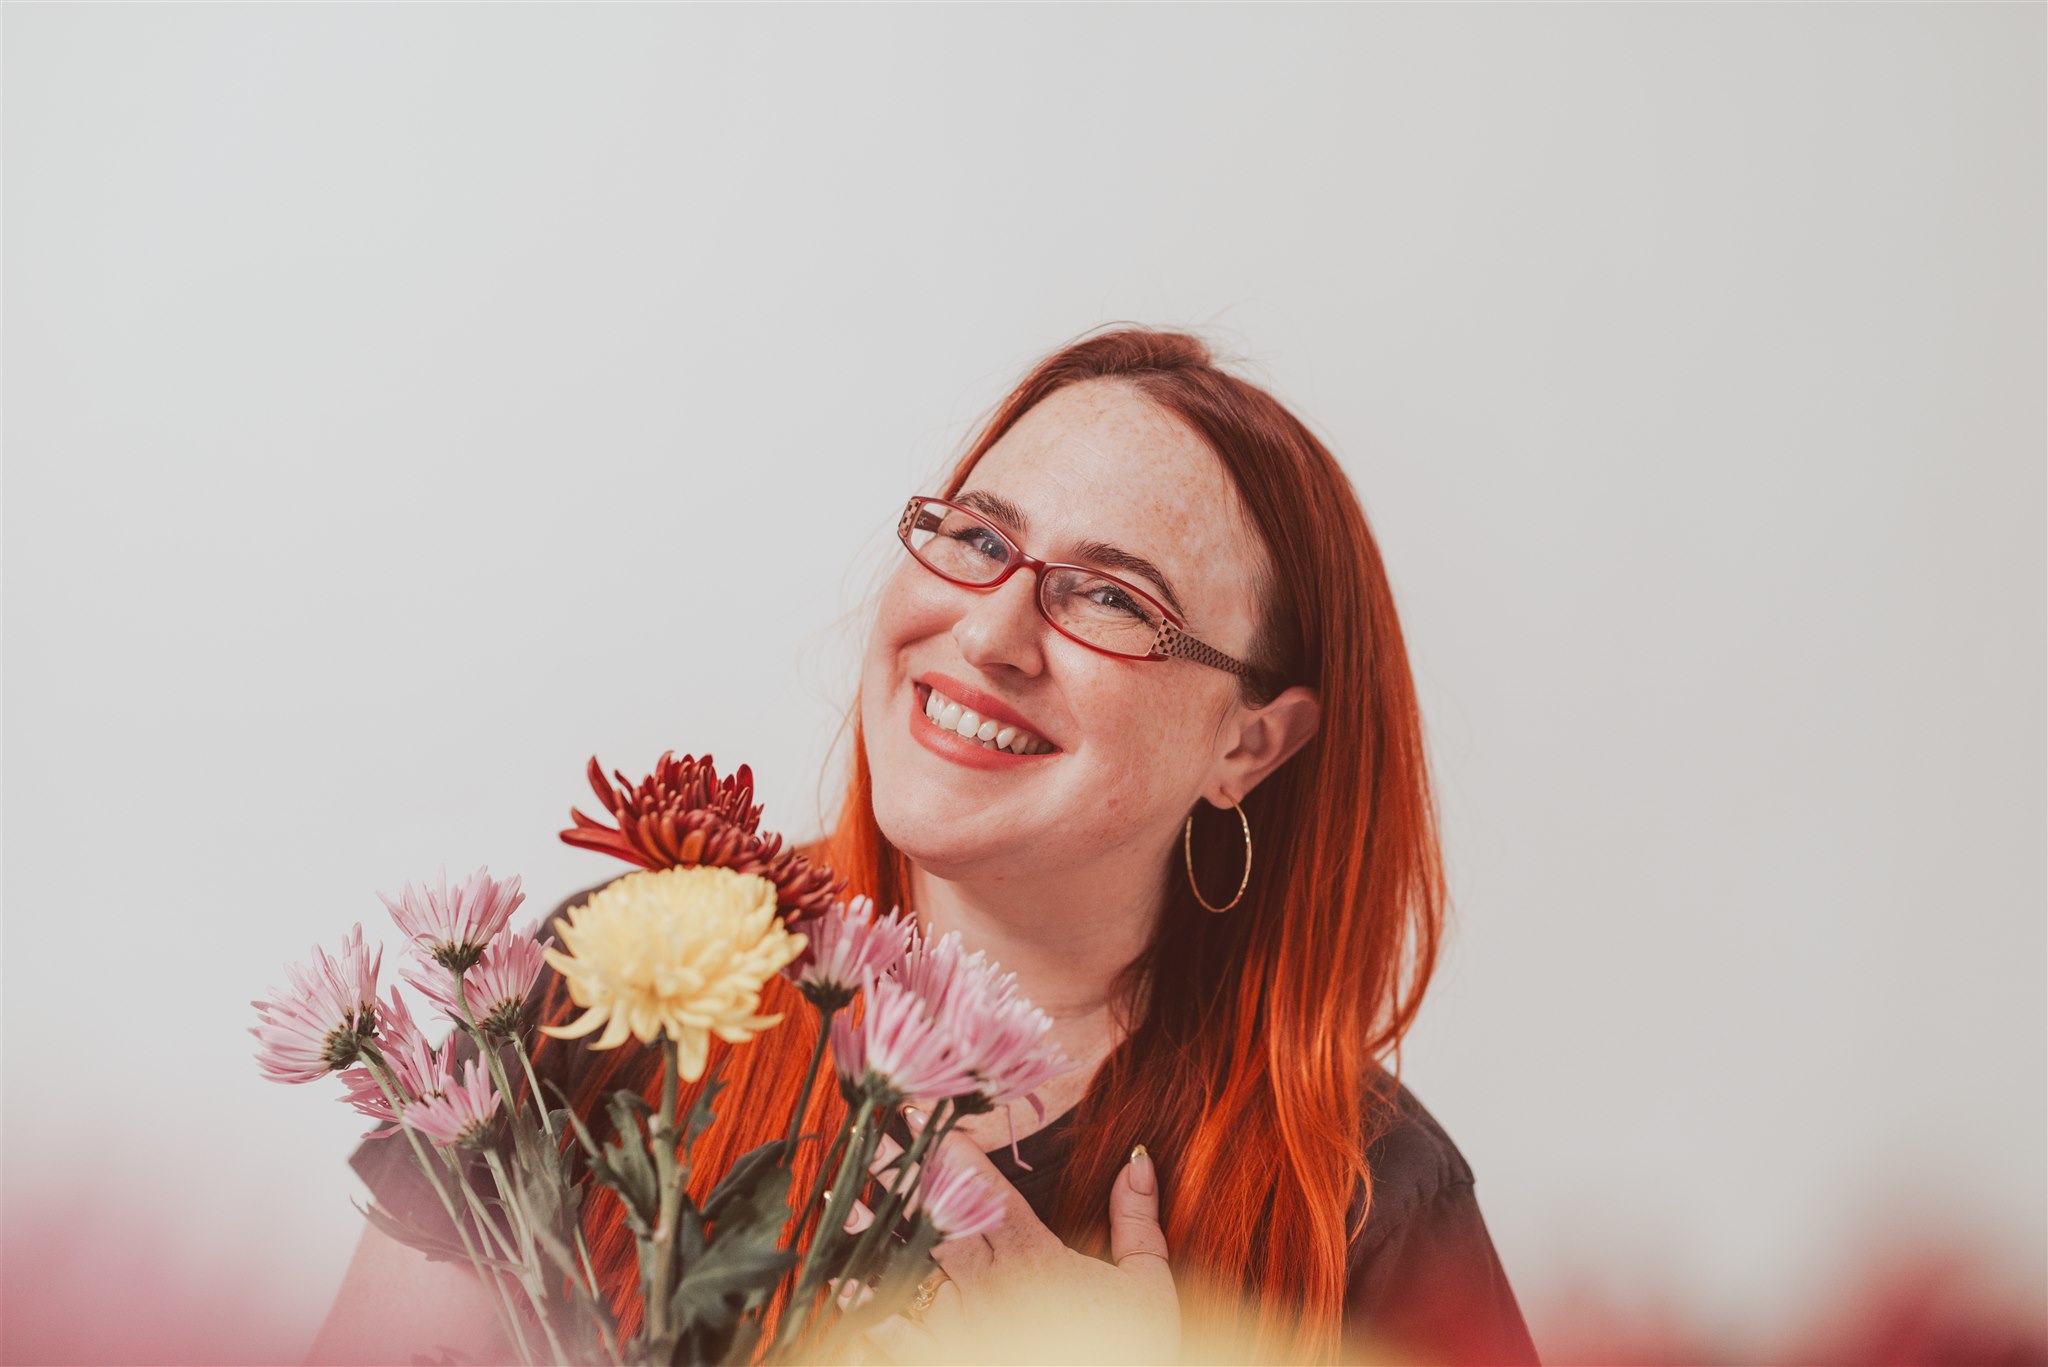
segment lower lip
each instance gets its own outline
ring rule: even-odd
[[[914,684],[911,690],[910,729],[916,741],[934,754],[968,767],[987,770],[1011,769],[1054,758],[1063,752],[1055,750],[1029,755],[1020,755],[1010,751],[987,748],[933,723],[926,714],[917,688]]]

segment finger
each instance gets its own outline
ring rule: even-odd
[[[1016,1187],[995,1167],[972,1139],[956,1130],[947,1134],[939,1148],[949,1166],[973,1173],[1002,1204],[1003,1224],[986,1234],[942,1242],[933,1249],[932,1256],[954,1277],[962,1276],[952,1263],[965,1258],[971,1266],[976,1260],[976,1251],[1001,1253],[1065,1245],[1042,1222]],[[922,1132],[925,1116],[912,1108],[905,1108],[906,1119],[914,1135]]]
[[[842,1312],[857,1308],[872,1299],[875,1293],[874,1288],[857,1278],[832,1278],[827,1281]]]
[[[857,1233],[867,1228],[874,1220],[873,1212],[857,1197],[852,1203],[852,1207],[843,1228],[849,1233]]]
[[[1109,1219],[1112,1262],[1132,1275],[1150,1279],[1164,1278],[1170,1286],[1171,1278],[1167,1243],[1160,1222],[1158,1185],[1155,1164],[1142,1144],[1135,1147],[1111,1189]]]
[[[888,1164],[905,1150],[890,1136],[885,1133],[880,1137],[873,1161],[870,1165],[870,1172],[876,1176],[881,1176]]]
[[[916,1164],[909,1167],[907,1176],[900,1171],[891,1169],[890,1165],[905,1153],[905,1148],[885,1133],[881,1138],[869,1170],[874,1181],[881,1190],[896,1188],[908,1190],[914,1185],[917,1169]]]
[[[887,1182],[886,1168],[897,1156],[904,1152],[903,1147],[890,1137],[885,1134],[880,1137],[877,1149],[869,1167],[870,1177]],[[832,1196],[832,1189],[827,1187],[823,1194],[828,1201]]]

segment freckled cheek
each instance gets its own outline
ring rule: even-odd
[[[1176,798],[1192,747],[1191,734],[1181,718],[1148,705],[1096,714],[1100,722],[1095,731],[1100,768],[1114,776],[1108,781],[1121,806],[1150,808]]]

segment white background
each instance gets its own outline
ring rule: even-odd
[[[1541,1345],[1567,1341],[1573,1297],[1672,1307],[1741,1356],[1806,1322],[1890,1230],[1955,1229],[2037,1304],[2045,1281],[2043,11],[2037,6],[1015,8],[11,7],[5,13],[5,1199],[9,1263],[85,1289],[119,1275],[240,1317],[156,1352],[296,1356],[310,1337],[357,1237],[344,1158],[362,1124],[321,1086],[281,1089],[256,1074],[248,1002],[355,920],[392,940],[375,891],[480,864],[523,875],[537,911],[616,866],[558,843],[590,754],[637,777],[665,747],[754,765],[770,827],[808,836],[836,796],[864,597],[895,551],[891,520],[1037,356],[1103,321],[1196,326],[1322,434],[1353,476],[1394,575],[1442,790],[1457,932],[1403,1071],[1473,1163],[1487,1220]],[[19,1302],[5,1307],[12,1355],[40,1331]]]

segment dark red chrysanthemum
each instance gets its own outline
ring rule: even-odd
[[[594,791],[619,825],[614,830],[572,808],[573,828],[560,832],[565,843],[607,854],[650,869],[691,866],[718,866],[767,877],[776,884],[784,919],[791,922],[823,912],[846,883],[782,845],[781,836],[758,831],[762,806],[752,803],[753,781],[750,767],[743,764],[723,780],[717,777],[712,756],[673,758],[673,751],[663,753],[652,774],[636,785],[615,769],[616,788],[593,755],[587,770]]]

